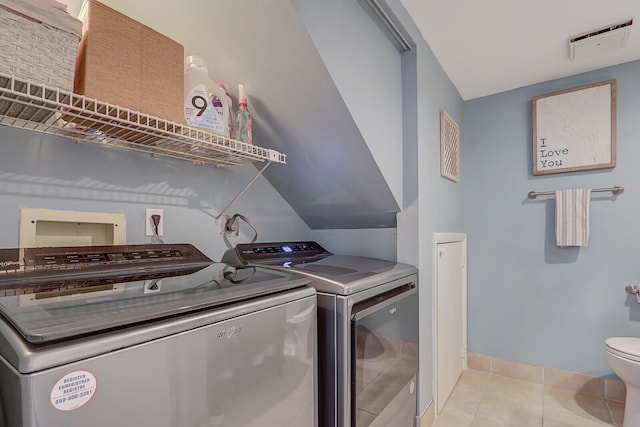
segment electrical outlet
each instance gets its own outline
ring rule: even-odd
[[[154,223],[152,217],[154,215],[160,215],[160,220],[158,226],[158,236],[163,236],[164,232],[163,228],[164,220],[163,209],[159,209],[147,208],[145,211],[145,236],[154,236]]]
[[[221,237],[228,236],[236,237],[239,233],[239,221],[236,217],[232,223],[231,221],[231,217],[227,215],[222,215],[220,218],[220,226],[219,233]]]

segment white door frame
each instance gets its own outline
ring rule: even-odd
[[[434,407],[437,408],[439,398],[437,388],[438,373],[437,356],[438,346],[437,325],[437,318],[438,314],[437,309],[437,281],[438,273],[437,269],[438,263],[438,244],[460,242],[463,244],[463,254],[464,259],[463,263],[462,280],[462,298],[463,308],[462,312],[463,334],[462,339],[464,344],[463,359],[463,370],[468,368],[467,359],[467,233],[434,233],[433,258],[433,317],[432,321],[433,325],[433,365],[434,371],[433,385]]]

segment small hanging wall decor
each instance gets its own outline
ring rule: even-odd
[[[441,110],[441,154],[440,158],[441,176],[452,180],[457,183],[460,179],[460,132],[459,127],[453,119],[443,110]]]
[[[533,175],[539,175],[597,169],[612,168],[616,166],[616,79],[605,81],[533,97],[532,104],[533,126]]]

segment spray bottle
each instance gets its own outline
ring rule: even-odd
[[[252,144],[252,121],[251,116],[248,110],[245,89],[243,84],[239,84],[238,87],[239,106],[236,115],[235,136],[237,140],[247,143]]]

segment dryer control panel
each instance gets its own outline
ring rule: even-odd
[[[316,242],[312,241],[307,241],[303,242],[281,242],[257,243],[239,244],[225,252],[222,262],[232,266],[241,267],[251,263],[268,264],[280,264],[287,261],[298,262],[308,262],[328,256],[333,255]]]

